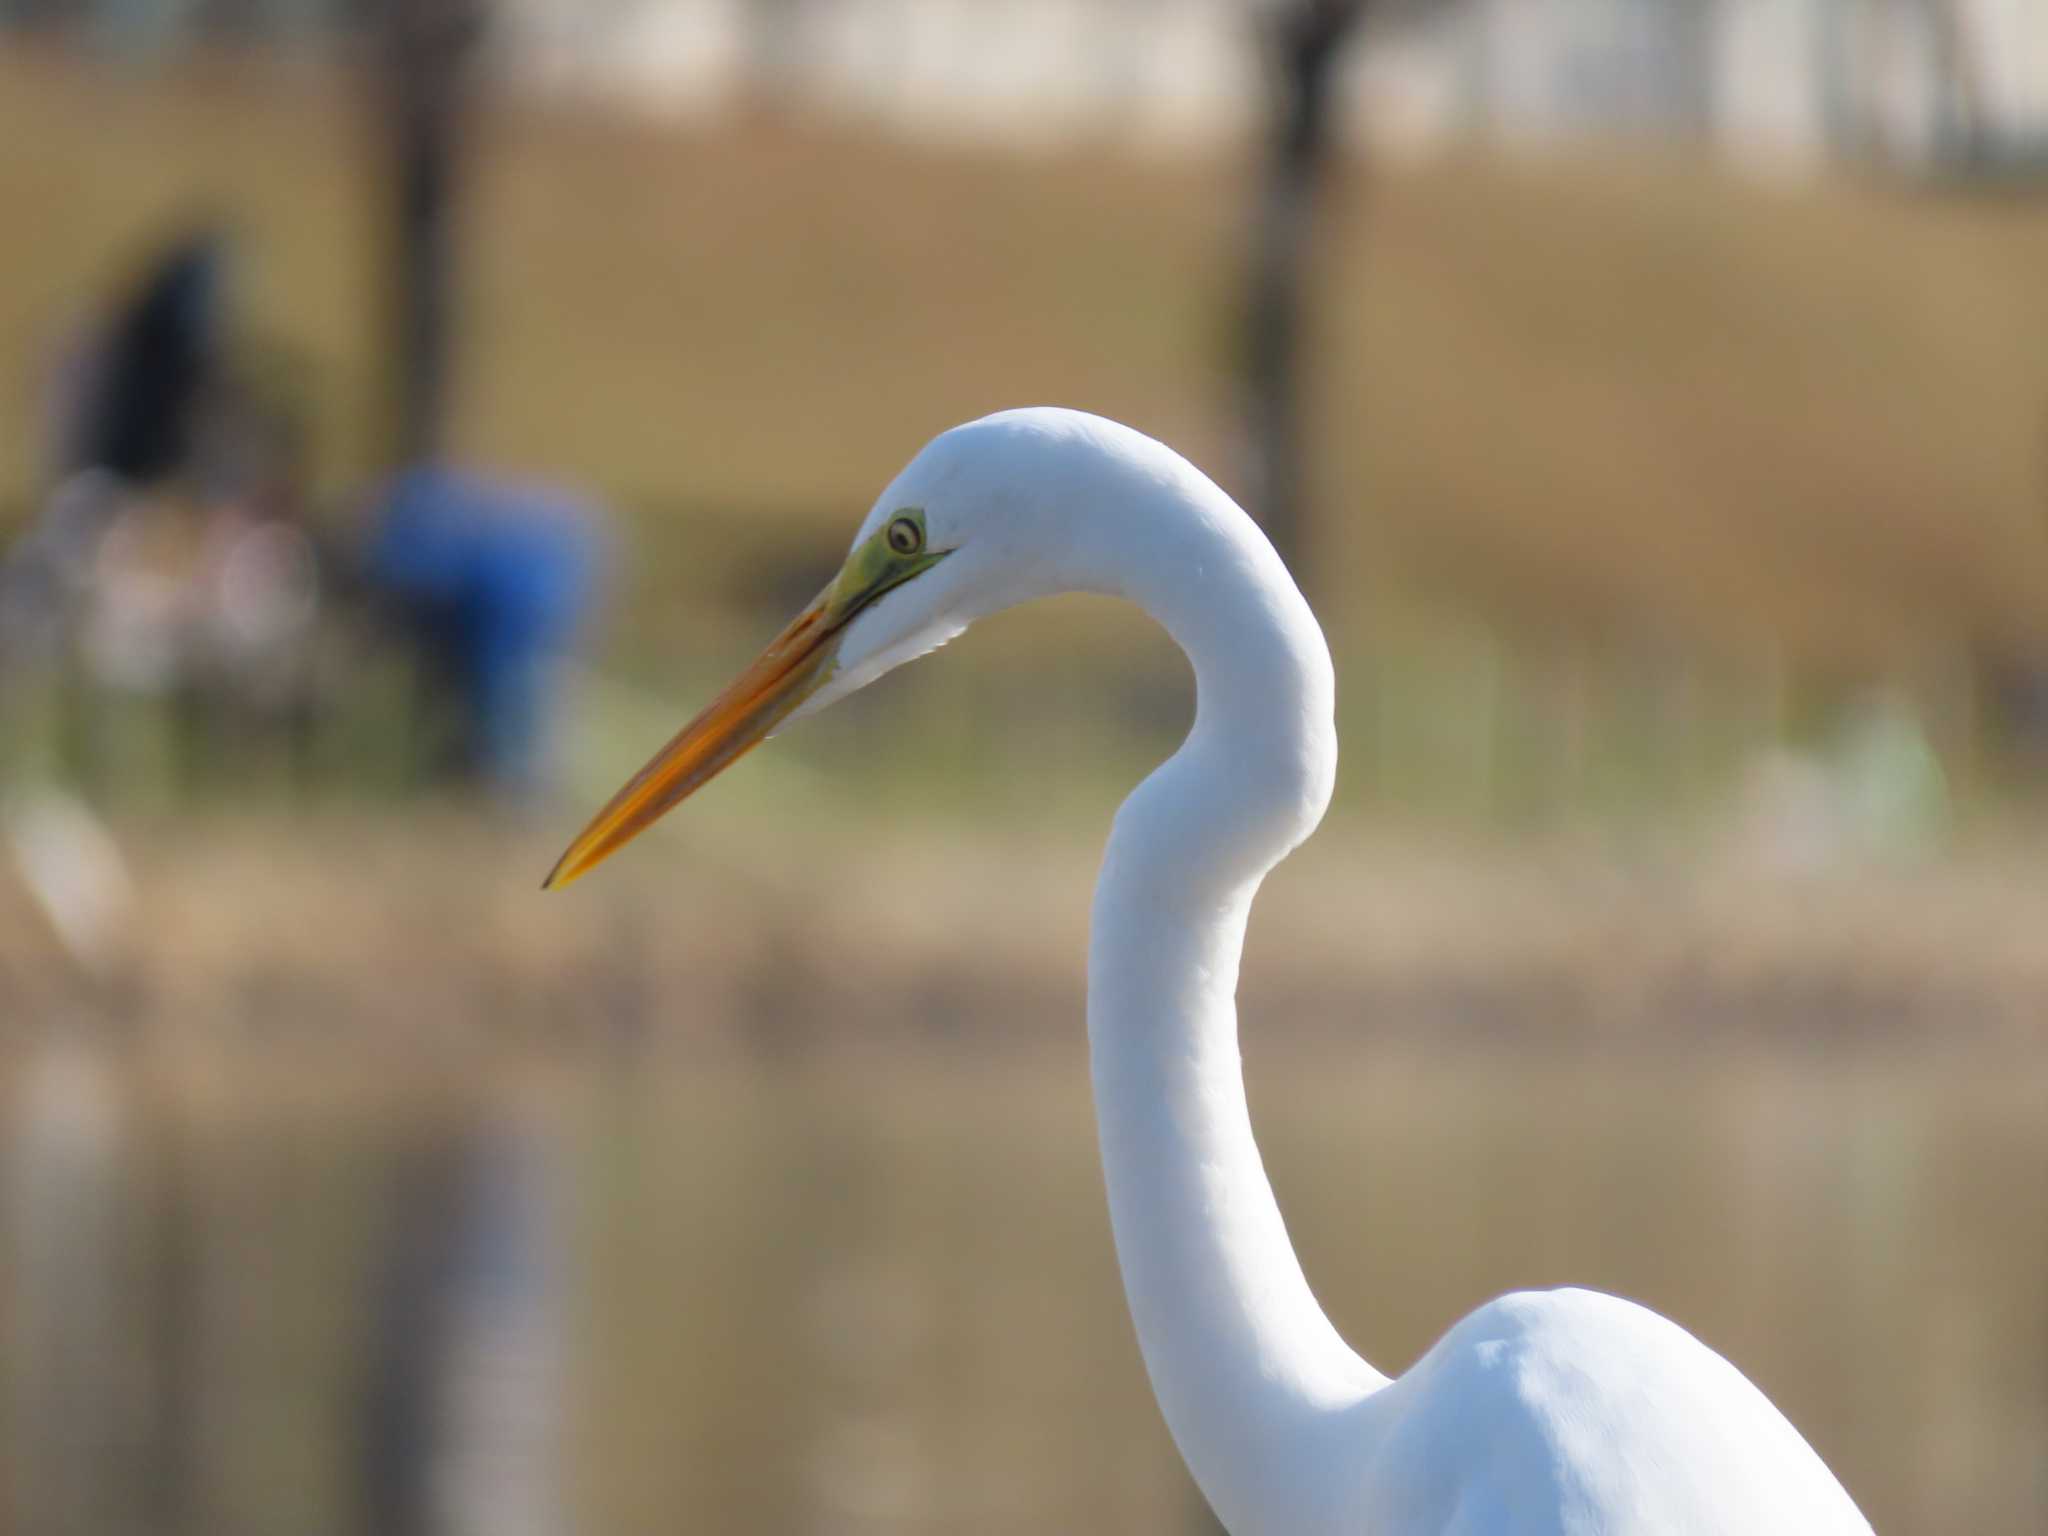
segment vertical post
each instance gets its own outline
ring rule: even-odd
[[[1982,163],[1991,147],[1990,126],[1971,16],[1964,0],[1919,0],[1925,16],[1936,80],[1936,155],[1947,163],[1967,166]]]
[[[751,0],[747,13],[748,78],[745,84],[748,105],[772,116],[786,113],[798,95],[803,26],[807,23],[808,0]]]
[[[1249,443],[1249,501],[1283,556],[1299,570],[1306,535],[1300,413],[1304,289],[1315,205],[1325,178],[1330,147],[1332,82],[1341,46],[1366,9],[1366,0],[1297,0],[1278,9],[1264,27],[1274,99],[1272,128],[1254,232],[1244,339],[1245,409]]]
[[[392,333],[389,452],[399,466],[437,458],[444,445],[454,327],[455,246],[461,123],[471,84],[471,67],[487,22],[486,0],[375,0],[377,89],[388,145],[391,182],[388,312]]]
[[[1819,91],[1827,149],[1836,160],[1852,162],[1869,155],[1876,132],[1871,100],[1872,0],[1820,0],[1816,15],[1818,30],[1815,56],[1821,73]]]
[[[1713,133],[1716,104],[1716,41],[1721,22],[1719,0],[1661,0],[1650,18],[1655,29],[1656,77],[1662,88],[1667,127],[1679,138],[1692,144],[1707,141]]]

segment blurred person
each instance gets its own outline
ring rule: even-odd
[[[153,253],[103,322],[84,324],[60,346],[45,384],[42,428],[45,490],[35,523],[9,553],[0,574],[0,658],[45,657],[62,645],[69,619],[92,590],[103,542],[128,514],[151,511],[145,501],[188,468],[207,399],[222,371],[228,256],[225,238],[208,224],[175,236]]]
[[[202,747],[236,724],[287,725],[306,721],[321,561],[309,528],[305,415],[289,392],[253,380],[229,338],[229,244],[211,224],[173,238],[151,258],[107,321],[64,349],[51,383],[45,429],[48,491],[37,522],[0,567],[0,661],[77,670],[91,690],[170,697],[177,703],[188,770]],[[91,699],[80,694],[67,701],[75,759],[90,774],[104,765]]]
[[[50,425],[52,455],[60,471],[100,470],[136,487],[149,487],[188,467],[209,393],[221,378],[225,361],[229,252],[226,236],[208,224],[174,238],[144,266],[141,278],[99,335],[73,350],[61,366]]]
[[[251,387],[230,386],[231,407],[214,413],[196,459],[200,515],[192,574],[193,600],[183,644],[188,711],[204,734],[217,737],[243,726],[284,732],[302,744],[316,704],[314,633],[323,609],[325,559],[310,526],[306,434],[300,414],[284,402],[268,400]]]
[[[400,472],[382,495],[362,574],[373,594],[389,605],[425,657],[432,689],[451,706],[457,727],[453,754],[441,767],[454,775],[519,797],[544,787],[549,777],[552,727],[561,670],[596,595],[601,559],[601,516],[594,506],[556,487],[508,482],[436,464]]]
[[[46,381],[42,427],[45,489],[35,523],[0,563],[0,663],[51,657],[62,644],[68,615],[90,589],[101,542],[137,498],[159,488],[187,468],[207,397],[221,370],[227,270],[227,242],[208,224],[175,236],[153,254],[104,322],[84,325],[60,346]]]

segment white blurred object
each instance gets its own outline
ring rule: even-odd
[[[1946,839],[1950,822],[1951,799],[1947,777],[1921,719],[1911,701],[1894,692],[1882,692],[1863,702],[1840,735],[1838,774],[1844,808],[1862,849],[1870,856],[1891,860],[1914,860],[1933,854]]]
[[[310,655],[309,647],[321,609],[322,589],[316,549],[303,528],[289,522],[248,518],[229,512],[217,517],[205,540],[200,559],[201,600],[191,647],[215,682],[226,687],[241,702],[277,706],[304,686]]]
[[[239,658],[296,642],[316,615],[319,594],[317,568],[310,540],[297,527],[268,522],[238,532],[221,552],[215,576],[215,599],[210,615],[215,645]]]
[[[147,506],[138,502],[116,517],[95,548],[89,582],[83,595],[82,650],[94,678],[104,686],[144,694],[163,693],[181,676],[193,598],[188,578],[188,555]]]
[[[1825,764],[1811,755],[1776,746],[1753,757],[1743,773],[1733,841],[1743,860],[1777,874],[1812,874],[1839,862],[1847,843],[1842,817]]]
[[[1810,874],[1857,863],[1908,862],[1931,856],[1946,841],[1951,821],[1951,794],[1940,760],[1911,702],[1894,693],[1879,693],[1859,706],[1823,753],[1774,747],[1755,756],[1745,771],[1734,821],[1735,852],[1766,870],[1787,874]]]
[[[123,951],[131,926],[136,893],[128,867],[112,835],[81,801],[60,791],[46,788],[15,797],[0,812],[0,825],[18,873],[68,955],[84,969],[96,975],[110,969]]]

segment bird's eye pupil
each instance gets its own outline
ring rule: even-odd
[[[922,544],[923,532],[918,523],[910,517],[898,517],[889,524],[886,536],[890,548],[898,554],[908,555],[916,553]]]

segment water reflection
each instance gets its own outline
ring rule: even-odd
[[[73,1032],[4,1063],[6,1528],[26,1533],[727,1531],[936,1532],[1207,1530],[1153,1411],[1125,1318],[1102,1206],[1080,1049],[1007,1061],[788,1058],[743,1065],[500,1063],[418,1086],[414,1068],[308,1058],[310,1045],[172,1069]],[[1680,1057],[1525,1059],[1405,1046],[1331,1060],[1253,1060],[1253,1095],[1277,1185],[1317,1289],[1352,1339],[1388,1369],[1404,1365],[1462,1309],[1508,1286],[1574,1279],[1645,1298],[1727,1352],[1788,1409],[1887,1532],[2040,1529],[2048,1524],[2048,1097],[2038,1063]]]
[[[60,1032],[33,1055],[17,1083],[15,1111],[6,1141],[7,1334],[6,1345],[10,1528],[24,1531],[139,1532],[162,1503],[146,1485],[157,1456],[150,1416],[152,1345],[147,1322],[155,1298],[146,1282],[150,1223],[124,1084],[110,1055],[82,1037]]]
[[[411,1127],[387,1188],[388,1221],[375,1262],[364,1434],[364,1505],[370,1529],[396,1536],[554,1536],[567,1529],[561,1478],[563,1267],[572,1241],[563,1223],[559,1168],[564,1146],[536,1112],[510,1104],[452,1110],[446,1119]]]

